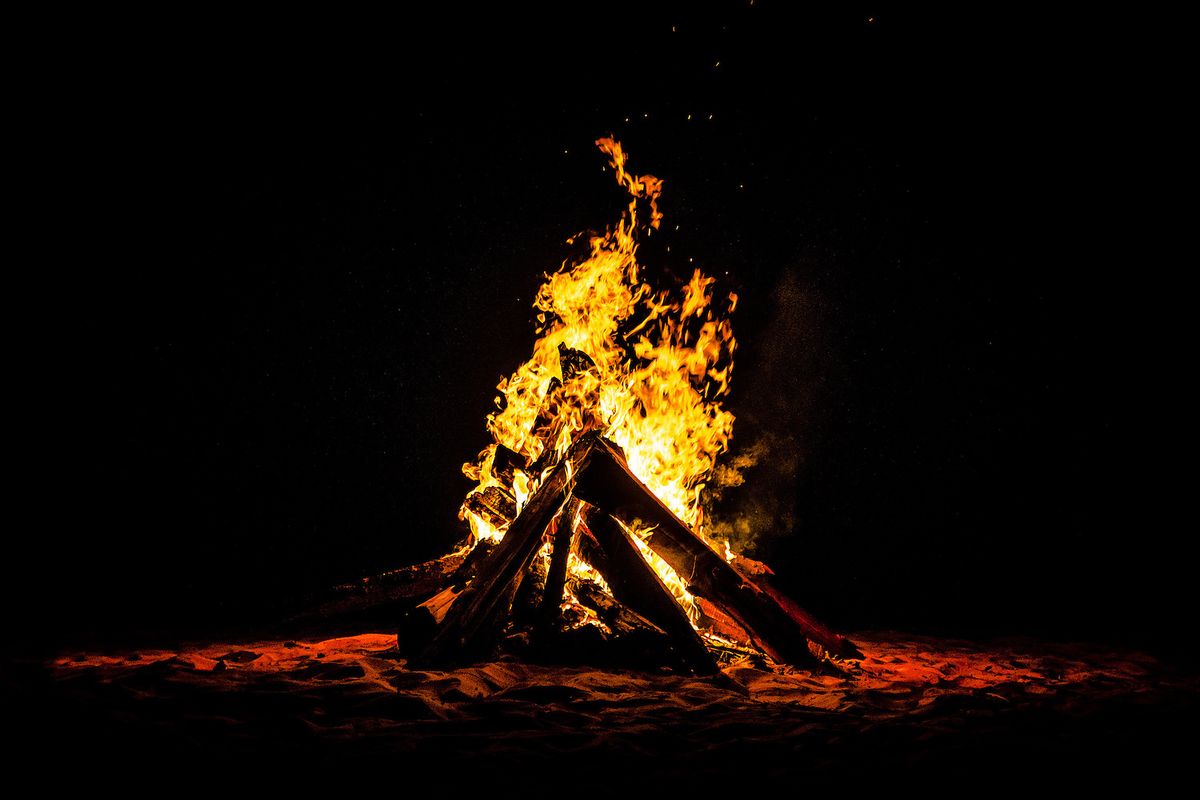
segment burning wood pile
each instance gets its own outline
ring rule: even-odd
[[[435,666],[485,658],[501,642],[555,640],[584,629],[605,640],[648,637],[669,649],[676,665],[699,674],[714,674],[721,654],[757,652],[784,663],[813,665],[825,658],[854,655],[855,646],[816,621],[771,585],[770,570],[710,538],[703,509],[704,490],[717,474],[717,457],[728,449],[734,416],[721,405],[729,387],[736,343],[729,319],[738,297],[714,305],[712,280],[696,269],[678,299],[639,280],[637,238],[660,228],[660,179],[630,174],[621,145],[610,138],[597,141],[618,181],[633,198],[616,226],[588,240],[587,256],[547,277],[535,300],[539,334],[532,357],[498,385],[497,409],[487,419],[494,441],[463,472],[476,483],[460,511],[472,531],[442,589],[407,615],[399,633],[400,648],[415,663]]]
[[[681,665],[700,675],[718,671],[713,651],[757,648],[779,662],[810,665],[826,655],[850,656],[855,648],[845,638],[828,630],[769,584],[770,571],[756,562],[736,557],[728,562],[688,527],[633,474],[618,446],[591,432],[582,436],[534,493],[498,544],[478,547],[459,568],[449,587],[421,605],[400,633],[401,645],[420,664],[460,663],[485,657],[497,642],[519,595],[534,598],[515,605],[536,609],[525,616],[535,635],[555,632],[568,621],[561,616],[565,606],[587,604],[578,596],[588,588],[612,596],[620,606],[593,606],[595,624],[647,630],[667,637]],[[700,613],[692,620],[642,552],[646,548],[686,581],[687,590]],[[568,591],[568,567],[574,558],[597,572],[597,579],[576,578]],[[656,527],[643,543],[630,531],[647,522]],[[538,552],[548,548],[549,564],[538,569]]]

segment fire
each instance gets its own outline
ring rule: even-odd
[[[628,172],[626,154],[618,141],[604,137],[595,143],[606,156],[617,181],[631,196],[627,209],[613,227],[589,240],[587,257],[547,275],[533,302],[538,322],[532,356],[498,384],[497,410],[486,418],[494,442],[462,471],[477,483],[461,511],[472,530],[472,543],[503,538],[507,524],[470,502],[472,495],[510,501],[517,512],[580,433],[597,429],[623,449],[631,469],[676,515],[703,535],[702,493],[713,475],[717,457],[729,447],[734,417],[720,402],[728,392],[736,343],[729,318],[737,301],[736,294],[714,300],[714,280],[696,269],[689,282],[676,290],[656,290],[639,278],[638,239],[660,226],[659,198],[663,184],[659,178]],[[683,580],[641,542],[647,531],[634,532],[633,540],[694,620],[698,614]],[[524,466],[502,471],[495,461],[501,446],[525,459]],[[572,572],[587,571],[586,564],[572,557]]]

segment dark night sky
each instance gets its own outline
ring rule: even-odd
[[[743,295],[734,326],[741,343],[732,402],[737,443],[768,442],[773,456],[723,501],[726,513],[770,512],[780,521],[757,545],[802,602],[843,628],[887,626],[978,635],[1013,633],[1110,638],[1164,646],[1181,596],[1170,536],[1145,510],[1149,476],[1139,441],[1153,409],[1138,386],[1142,367],[1122,264],[1108,247],[1125,159],[1115,76],[1121,59],[1053,20],[1016,14],[925,17],[885,4],[821,17],[766,2],[725,4],[709,12],[619,6],[604,18],[468,19],[466,14],[363,34],[182,33],[106,48],[55,105],[50,146],[59,156],[68,259],[48,277],[55,295],[54,354],[40,368],[53,421],[44,466],[57,498],[42,513],[25,575],[53,597],[39,630],[69,640],[189,633],[264,616],[285,597],[443,553],[458,536],[456,508],[467,485],[458,468],[487,442],[483,424],[495,383],[530,352],[532,292],[566,255],[565,237],[614,220],[622,200],[590,142],[611,131],[630,150],[634,170],[664,177],[665,234],[646,246],[643,259],[662,286],[689,272],[688,256]]]

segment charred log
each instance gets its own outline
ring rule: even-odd
[[[421,653],[418,661],[431,664],[462,662],[485,656],[495,642],[501,617],[506,613],[529,565],[542,541],[543,532],[569,499],[577,476],[590,461],[596,440],[592,435],[581,438],[536,491],[510,526],[503,539],[481,566],[479,574],[455,601],[433,640]]]
[[[521,580],[519,590],[516,592],[512,610],[512,621],[515,628],[528,628],[537,624],[540,620],[544,596],[547,590],[548,568],[544,558],[535,555]]]
[[[497,445],[492,464],[491,472],[502,484],[510,486],[514,483],[515,472],[518,469],[525,470],[527,465],[524,457],[504,445]]]
[[[592,624],[580,624],[561,633],[542,647],[541,655],[562,662],[607,666],[625,669],[656,670],[690,670],[689,664],[683,660],[674,638],[653,623],[618,601],[592,581],[570,577],[566,585],[581,605],[591,610],[607,630],[603,630]]]
[[[451,576],[450,585],[462,590],[477,575],[481,566],[494,548],[496,543],[490,541],[479,541],[466,557],[460,566]]]
[[[579,477],[575,492],[579,498],[625,520],[641,519],[657,527],[646,543],[688,583],[690,591],[709,600],[735,619],[757,645],[778,661],[797,664],[812,663],[819,660],[807,647],[810,640],[834,655],[852,655],[853,649],[845,638],[810,625],[784,608],[774,596],[742,575],[676,516],[631,472],[619,447],[601,438],[597,443],[589,469]]]
[[[581,509],[582,504],[578,500],[571,499],[558,519],[552,542],[552,551],[541,603],[540,619],[541,627],[547,628],[558,618],[571,553],[575,536],[575,520]]]
[[[501,527],[508,524],[516,515],[516,502],[514,497],[499,486],[492,485],[481,491],[475,492],[469,495],[465,502],[466,508],[494,526]]]
[[[393,594],[404,593],[411,597],[429,593],[441,588],[445,584],[447,577],[462,567],[468,557],[460,550],[432,561],[425,562],[363,578],[357,581],[333,587],[333,593],[344,598],[369,596],[373,594]]]
[[[327,634],[349,631],[359,632],[377,626],[381,630],[391,627],[398,616],[402,615],[416,603],[439,591],[462,569],[468,559],[461,551],[434,560],[364,578],[358,581],[333,587],[320,596],[295,604],[304,610],[287,612],[283,622],[285,630]]]
[[[595,613],[597,619],[607,627],[617,637],[643,633],[653,633],[666,637],[666,633],[652,622],[621,603],[603,590],[595,582],[588,580],[569,579],[568,586],[581,605]],[[573,625],[583,620],[572,620]]]
[[[410,656],[418,652],[428,645],[436,634],[438,625],[442,622],[457,597],[476,576],[480,568],[495,545],[485,541],[477,544],[444,583],[442,590],[414,607],[406,608],[400,613],[397,634],[398,649],[402,655]]]
[[[596,363],[586,354],[582,351],[569,348],[560,343],[558,347],[558,352],[563,384],[570,381],[578,374],[594,368]]]
[[[674,647],[678,648],[681,660],[696,674],[715,674],[719,669],[682,609],[658,576],[645,560],[627,531],[604,512],[594,509],[587,516],[587,526],[606,555],[604,569],[597,568],[611,588],[617,600],[656,625],[670,636]]]

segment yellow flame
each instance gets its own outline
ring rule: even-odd
[[[694,597],[688,590],[687,581],[653,551],[645,541],[653,534],[654,528],[634,530],[617,520],[624,529],[631,534],[631,539],[638,548],[643,557],[659,576],[663,583],[686,613],[695,628],[701,616],[700,609]]]
[[[495,442],[462,471],[478,484],[472,492],[499,485],[522,507],[548,469],[562,457],[579,434],[597,428],[624,450],[631,470],[683,521],[703,534],[701,494],[713,474],[717,457],[728,448],[734,417],[720,402],[728,390],[736,344],[728,316],[738,302],[735,294],[719,305],[713,303],[713,279],[696,269],[687,284],[674,291],[656,291],[640,279],[637,237],[659,227],[662,215],[657,206],[663,183],[655,176],[631,174],[622,145],[609,137],[595,142],[607,158],[618,183],[632,196],[625,213],[611,229],[590,239],[587,257],[547,275],[533,302],[538,323],[532,356],[498,384],[499,407],[486,421]],[[633,536],[644,555],[689,611],[698,614],[683,581],[643,544],[642,534]],[[520,454],[540,475],[517,470],[511,482],[492,473],[498,445]],[[504,530],[464,506],[461,515],[469,521],[474,541],[502,539]],[[568,352],[570,364],[565,366],[559,352]],[[569,351],[585,354],[584,361]]]

